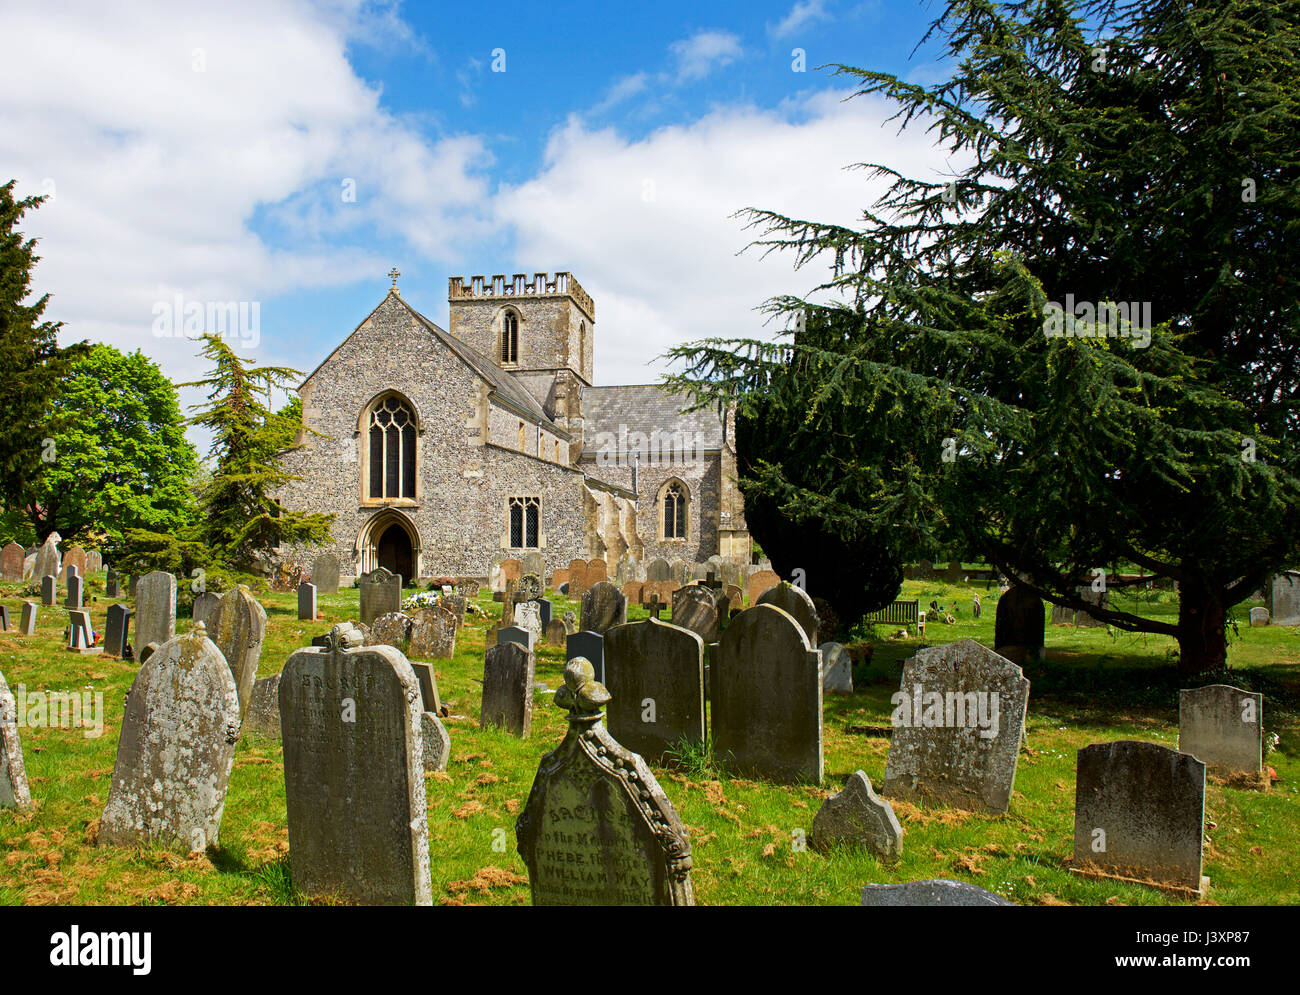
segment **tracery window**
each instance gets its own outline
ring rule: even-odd
[[[397,396],[389,396],[372,408],[369,419],[369,495],[370,499],[405,498],[415,499],[416,494],[416,433],[414,412],[408,404]]]

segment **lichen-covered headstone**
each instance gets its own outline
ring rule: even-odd
[[[438,715],[432,711],[423,711],[421,715],[421,724],[422,758],[424,772],[439,772],[447,769],[451,746],[449,733]]]
[[[782,783],[821,782],[823,777],[822,734],[822,689],[820,653],[809,644],[805,631],[790,614],[770,604],[761,604],[736,616],[723,632],[709,678],[714,754],[721,762],[741,776],[752,776]]]
[[[900,691],[891,698],[893,731],[881,793],[906,800],[927,800],[973,811],[1006,812],[1010,801],[1023,734],[1030,683],[1015,664],[974,641],[969,639],[920,650],[904,663]]]
[[[0,671],[0,809],[26,807],[31,801],[18,728],[18,715],[16,701],[6,682],[4,675]]]
[[[823,693],[838,694],[853,694],[852,663],[849,651],[842,644],[835,642],[826,642],[819,647],[822,657]]]
[[[439,607],[420,610],[412,620],[408,634],[408,655],[421,660],[436,659],[449,659],[454,656],[457,625],[455,615],[449,610]]]
[[[516,824],[518,850],[528,868],[534,905],[598,906],[649,905],[694,905],[690,876],[691,852],[688,833],[643,758],[621,746],[603,726],[601,708],[611,698],[587,661],[577,657],[566,664],[564,682],[554,701],[568,712],[568,730],[560,746],[542,759],[525,807]]]
[[[995,651],[1019,666],[1042,659],[1044,648],[1044,605],[1041,599],[1027,588],[1017,584],[1000,596],[996,606],[995,621]]]
[[[889,803],[876,795],[865,772],[859,770],[850,776],[843,791],[828,797],[814,818],[810,843],[816,851],[824,852],[836,846],[859,847],[869,850],[884,861],[895,862],[902,856],[903,831]]]
[[[627,616],[627,599],[615,585],[601,578],[592,584],[581,597],[581,629],[602,634],[611,627],[626,622]]]
[[[821,622],[811,597],[801,588],[787,582],[782,582],[763,593],[757,600],[756,605],[769,604],[784,610],[796,620],[803,630],[810,645],[815,647],[818,643],[818,634]]]
[[[671,597],[672,613],[672,625],[695,632],[706,643],[716,641],[718,637],[719,619],[718,601],[713,591],[707,587],[699,585],[691,585],[677,589]]]
[[[542,583],[539,575],[534,573],[523,573],[515,585],[515,598],[516,602],[533,601],[541,597],[544,592]]]
[[[529,736],[531,728],[535,667],[534,653],[527,647],[517,642],[502,641],[485,652],[484,676],[480,720],[481,728],[500,727],[510,734],[525,738]]]
[[[244,710],[241,732],[249,731],[266,738],[277,740],[281,739],[281,723],[279,707],[279,686],[282,675],[278,674],[259,679],[254,682],[247,705]]]
[[[558,618],[553,618],[546,627],[545,632],[545,638],[547,645],[554,647],[565,647],[568,633],[564,622]]]
[[[331,894],[362,904],[432,904],[423,752],[421,696],[417,678],[400,650],[384,645],[363,647],[361,633],[346,622],[331,629],[329,645],[296,650],[286,663],[279,688],[291,868],[294,887],[307,894]]]
[[[647,563],[645,580],[648,582],[653,581],[667,581],[672,579],[672,572],[671,567],[668,561],[660,557],[656,557]]]
[[[360,618],[362,623],[369,625],[382,615],[401,610],[401,586],[402,578],[383,567],[379,567],[358,579],[360,606]]]
[[[366,641],[366,645],[387,645],[404,651],[409,639],[412,619],[402,611],[392,611],[379,616],[374,619],[369,637]]]
[[[164,643],[173,638],[175,634],[177,584],[173,574],[161,571],[154,571],[140,578],[135,593],[135,637],[136,657],[140,657],[140,650],[150,642]]]
[[[1179,751],[1195,756],[1220,777],[1240,775],[1258,779],[1263,771],[1263,695],[1222,684],[1180,691]]]
[[[314,560],[312,565],[311,582],[316,586],[318,594],[337,594],[339,590],[340,576],[340,564],[338,559],[334,554],[326,552],[318,555]]]
[[[102,553],[97,550],[92,550],[86,552],[86,573],[101,571],[103,567]]]
[[[1202,878],[1205,764],[1193,756],[1156,743],[1126,740],[1091,745],[1078,751],[1077,760],[1073,863],[1070,869],[1081,874],[1121,878],[1200,895],[1209,881]]]
[[[613,698],[608,707],[607,723],[610,733],[627,748],[653,762],[659,762],[665,753],[684,744],[703,747],[706,737],[704,686],[704,642],[696,632],[652,618],[616,626],[604,633],[605,684]]]
[[[161,844],[198,852],[217,842],[240,723],[239,706],[234,680],[223,656],[200,623],[193,631],[164,642],[142,665],[128,695],[108,798],[100,823],[98,843],[124,846]]]
[[[1014,906],[1014,903],[994,893],[969,883],[943,879],[929,879],[895,884],[868,884],[863,888],[860,905],[880,907],[922,906]]]
[[[522,561],[522,569],[524,575],[533,574],[539,579],[544,575],[545,569],[545,563],[541,554],[536,551],[530,551],[523,556]]]
[[[241,584],[220,598],[210,615],[209,631],[226,659],[236,683],[241,712],[246,708],[255,682],[267,626],[267,616],[265,610],[246,585]]]
[[[192,609],[192,622],[203,622],[211,632],[213,614],[221,600],[221,596],[213,592],[204,592],[195,597]]]
[[[0,573],[5,581],[23,581],[25,555],[23,546],[11,541],[0,552]]]

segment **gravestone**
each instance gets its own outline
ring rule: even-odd
[[[535,601],[538,606],[540,614],[540,626],[544,630],[551,620],[554,613],[554,606],[552,600],[545,598],[539,598]]]
[[[1227,685],[1218,684],[1180,692],[1179,751],[1194,756],[1220,777],[1244,775],[1257,780],[1263,772],[1263,695]]]
[[[1272,624],[1289,626],[1300,625],[1300,572],[1287,571],[1273,576],[1266,584],[1265,590],[1266,606],[1270,614]]]
[[[568,569],[556,569],[551,576],[550,589],[555,592],[559,592],[561,587],[569,582],[570,577],[570,573]]]
[[[53,607],[57,605],[57,580],[55,576],[51,575],[46,575],[41,578],[41,602],[42,606]]]
[[[1078,587],[1076,592],[1081,599],[1090,604],[1103,608],[1109,608],[1109,592],[1095,591],[1089,586]],[[1105,627],[1106,623],[1096,617],[1086,610],[1080,610],[1075,613],[1074,622],[1076,626],[1085,627]]]
[[[0,573],[5,581],[23,581],[25,555],[23,547],[15,542],[10,541],[0,552]]]
[[[934,565],[929,559],[922,559],[918,564],[916,570],[916,577],[920,580],[929,580],[933,578],[934,574]]]
[[[422,762],[425,773],[446,771],[450,756],[451,743],[449,733],[436,712],[426,710],[421,713],[421,728]]]
[[[17,702],[1,671],[0,674],[0,809],[11,808],[24,808],[30,805],[31,799],[19,734]]]
[[[756,605],[763,594],[781,583],[779,575],[770,570],[759,570],[750,575],[747,584],[747,599],[750,606]]]
[[[101,551],[95,550],[86,552],[86,573],[97,572],[103,569],[103,563]]]
[[[849,651],[842,644],[835,642],[825,642],[819,648],[821,653],[823,689],[824,693],[837,694],[853,694],[852,663]]]
[[[565,611],[561,617],[566,628],[566,632],[570,635],[578,631],[577,622],[577,617],[574,612],[570,611]]]
[[[121,659],[125,659],[129,645],[129,632],[131,612],[128,607],[119,603],[108,606],[104,641],[103,646],[105,654]]]
[[[23,580],[33,579],[36,554],[29,554],[24,558],[23,573]]]
[[[648,582],[653,581],[668,581],[672,579],[672,573],[670,565],[667,560],[658,557],[653,559],[647,564],[645,580]]]
[[[1044,606],[1042,600],[1029,589],[1017,584],[1001,595],[997,603],[995,617],[995,651],[1019,666],[1042,659],[1044,647]]]
[[[533,574],[539,579],[543,577],[545,570],[545,564],[542,555],[536,551],[528,551],[522,559],[522,570],[524,575]]]
[[[29,601],[24,601],[21,612],[20,621],[20,634],[25,635],[34,635],[38,612],[38,607],[36,603]]]
[[[605,675],[604,654],[604,638],[602,634],[583,630],[569,634],[566,638],[566,661],[580,657],[586,659],[593,667],[597,680],[602,682]]]
[[[339,590],[340,576],[340,564],[338,559],[334,554],[327,552],[320,554],[314,559],[311,570],[311,580],[319,594],[337,594]]]
[[[317,614],[317,598],[318,588],[312,583],[302,583],[297,590],[297,616],[299,620],[315,621]]]
[[[903,845],[903,831],[889,803],[876,795],[865,772],[858,770],[848,778],[844,790],[828,797],[814,818],[810,843],[815,851],[825,852],[837,846],[865,848],[886,862],[894,862],[901,858]]]
[[[11,626],[11,622],[9,614],[8,606],[0,605],[0,632],[5,632],[10,631]]]
[[[243,716],[241,732],[248,731],[268,739],[281,740],[281,722],[279,706],[279,686],[282,675],[277,674],[254,681]]]
[[[614,584],[602,579],[592,584],[582,596],[580,629],[602,634],[613,626],[627,622],[627,600]]]
[[[107,803],[100,821],[98,844],[129,846],[162,844],[200,852],[217,842],[240,723],[238,697],[230,670],[216,645],[208,637],[200,622],[192,632],[167,640],[143,663],[128,694]]]
[[[209,630],[227,662],[236,686],[241,713],[246,709],[254,686],[267,627],[267,616],[265,610],[246,585],[241,584],[220,598],[210,617]]]
[[[82,610],[69,610],[69,648],[88,649],[93,646],[94,634],[89,612]]]
[[[820,627],[820,619],[810,596],[801,588],[787,582],[782,582],[768,590],[759,597],[757,604],[770,604],[787,612],[799,623],[805,634],[810,645],[816,646]]]
[[[703,748],[706,737],[704,686],[704,643],[697,633],[653,618],[612,627],[604,634],[605,683],[613,699],[608,706],[607,724],[610,734],[625,747],[655,763],[683,743]]]
[[[1062,605],[1052,604],[1050,621],[1052,625],[1074,625],[1075,611]]]
[[[33,576],[43,578],[47,576],[53,576],[57,580],[61,568],[62,558],[57,545],[61,538],[57,532],[52,532],[41,545],[35,554],[36,558],[33,567]]]
[[[135,637],[136,657],[140,659],[140,650],[150,642],[157,642],[160,646],[173,638],[175,634],[177,580],[170,572],[154,571],[141,578],[136,589],[135,620]]]
[[[544,590],[539,575],[525,572],[519,579],[515,586],[514,594],[516,603],[527,601],[534,601],[542,596]]]
[[[735,617],[721,635],[717,657],[709,675],[714,754],[723,764],[743,776],[752,776],[784,783],[823,781],[822,735],[822,688],[820,654],[810,645],[802,627],[790,614],[772,605],[761,604]]]
[[[69,566],[75,566],[77,571],[78,576],[84,577],[87,571],[87,566],[86,553],[83,547],[77,545],[68,550],[64,555],[62,561],[62,565],[65,569]]]
[[[512,735],[527,738],[531,728],[535,667],[535,656],[529,648],[516,642],[499,641],[497,645],[486,650],[480,722],[480,728],[500,727]]]
[[[111,598],[121,598],[122,595],[119,575],[115,568],[111,567],[107,570],[106,581],[106,597]]]
[[[553,618],[550,623],[546,626],[545,633],[546,644],[553,647],[564,647],[568,636],[567,629],[563,621],[558,618]]]
[[[213,592],[204,592],[195,597],[192,609],[192,621],[197,622],[202,622],[211,629],[212,615],[221,599],[219,595]]]
[[[1127,740],[1090,745],[1077,751],[1073,873],[1127,879],[1200,895],[1208,881],[1202,878],[1205,764],[1193,756],[1156,743]]]
[[[441,702],[437,685],[436,674],[431,663],[424,661],[407,661],[415,674],[420,687],[421,694],[422,710],[441,716],[449,714],[448,710]]]
[[[291,870],[294,887],[308,894],[334,894],[365,905],[432,905],[422,734],[421,692],[415,675],[401,651],[386,645],[363,647],[361,633],[349,623],[332,626],[328,646],[295,650],[286,663],[279,689]]]
[[[513,581],[517,583],[521,578],[523,573],[522,563],[519,559],[513,558],[508,558],[500,561],[501,575],[504,591],[504,584]]]
[[[365,641],[365,645],[387,645],[404,651],[408,643],[412,619],[402,611],[391,611],[374,619],[369,638]]]
[[[504,643],[515,643],[520,645],[531,652],[535,650],[535,634],[532,630],[517,626],[501,626],[497,631],[497,645]]]
[[[84,580],[76,571],[75,567],[70,567],[66,582],[66,590],[65,607],[69,609],[82,609],[84,601]]]
[[[718,636],[719,614],[715,594],[708,588],[697,584],[677,589],[672,596],[672,623],[676,626],[687,629],[697,634],[705,643],[717,641]]]
[[[516,627],[526,629],[532,634],[531,645],[535,647],[536,643],[540,637],[543,630],[541,619],[541,607],[537,601],[525,601],[514,606],[514,623]]]
[[[907,906],[1014,906],[1014,903],[996,894],[969,883],[943,879],[930,879],[897,884],[868,884],[863,888],[860,906],[890,907]]]
[[[569,566],[568,575],[568,597],[580,599],[590,585],[587,576],[587,565],[585,560],[572,560]]]
[[[1249,617],[1249,623],[1251,627],[1262,626],[1267,626],[1270,621],[1269,609],[1258,606],[1250,608]]]
[[[401,588],[402,578],[381,566],[359,577],[358,584],[360,595],[360,618],[362,623],[369,625],[382,615],[399,611],[401,606]]]
[[[566,663],[564,684],[555,696],[555,705],[567,709],[568,729],[560,746],[542,759],[527,802],[516,823],[517,849],[528,868],[533,905],[607,906],[616,905],[694,905],[689,835],[644,759],[619,744],[603,726],[601,708],[611,698],[587,662],[579,658]]]
[[[644,582],[638,581],[633,581],[625,584],[622,589],[624,597],[629,605],[641,605],[643,602]]]
[[[409,630],[408,643],[409,655],[417,659],[450,659],[454,656],[457,625],[455,615],[447,609],[437,607],[420,610],[414,617]]]
[[[936,802],[971,811],[1006,812],[1010,802],[1024,726],[1030,684],[1017,665],[971,640],[965,640],[920,650],[904,663],[900,691],[891,698],[893,730],[881,793],[892,797]]]

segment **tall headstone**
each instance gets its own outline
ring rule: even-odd
[[[57,578],[52,575],[46,575],[41,578],[41,604],[49,608],[57,605]]]
[[[89,612],[79,609],[69,610],[69,648],[80,649],[88,649],[92,647],[94,639],[94,634]]]
[[[849,651],[842,644],[835,642],[825,642],[819,648],[821,653],[823,685],[824,693],[837,694],[853,694],[852,663]]]
[[[338,558],[332,553],[326,552],[318,555],[314,560],[312,566],[311,580],[319,594],[337,594],[339,590],[340,578],[340,564]]]
[[[35,602],[28,601],[24,601],[21,612],[20,621],[20,633],[24,635],[34,635],[38,612],[38,607]]]
[[[70,565],[76,566],[78,576],[84,578],[87,571],[87,562],[86,553],[83,547],[77,545],[68,550],[64,555],[62,563],[64,568]]]
[[[530,649],[516,642],[501,642],[486,651],[480,721],[480,728],[500,727],[510,734],[525,738],[529,736],[531,728],[535,667],[535,657]]]
[[[98,572],[103,569],[103,562],[101,552],[97,550],[91,550],[86,553],[86,573]]]
[[[31,801],[18,728],[18,713],[16,701],[6,682],[4,675],[0,671],[0,809],[26,807]]]
[[[747,584],[747,598],[750,606],[756,605],[759,601],[760,597],[772,588],[780,584],[780,576],[773,571],[769,570],[759,570],[750,575]]]
[[[843,791],[828,797],[815,817],[810,841],[815,851],[824,852],[837,846],[865,848],[886,862],[895,862],[902,856],[903,832],[889,803],[876,795],[865,772],[859,770],[850,776]]]
[[[129,645],[129,630],[131,611],[127,606],[119,603],[108,606],[107,617],[103,647],[106,654],[120,659],[125,658],[127,649]]]
[[[1202,876],[1205,764],[1196,757],[1159,744],[1126,740],[1091,745],[1078,751],[1073,863],[1070,869],[1076,873],[1128,879],[1202,895],[1207,882]]]
[[[217,842],[240,723],[238,700],[230,669],[200,623],[193,631],[164,642],[141,667],[128,696],[108,798],[100,823],[98,843],[125,846],[161,844],[198,852]]]
[[[1015,664],[968,638],[952,643],[920,650],[904,664],[900,691],[891,698],[893,731],[881,793],[910,800],[925,799],[972,811],[1006,812],[1010,802],[1024,727],[1030,684]]]
[[[204,592],[195,596],[192,609],[192,622],[203,622],[210,630],[212,616],[222,597],[214,592]]]
[[[1044,605],[1041,599],[1026,587],[1016,584],[999,597],[996,608],[995,621],[995,651],[1014,663],[1021,666],[1028,662],[1034,662],[1042,659],[1044,647]]]
[[[705,643],[714,642],[718,639],[719,621],[718,599],[710,588],[700,585],[691,585],[677,589],[672,596],[672,623],[677,626],[695,632]]]
[[[298,620],[315,621],[317,614],[317,587],[310,583],[302,583],[297,590],[297,598]]]
[[[518,602],[514,607],[514,623],[516,627],[529,630],[532,634],[532,645],[535,646],[543,630],[541,618],[541,606],[537,600]]]
[[[82,609],[84,602],[84,580],[76,571],[75,567],[70,567],[67,575],[65,605],[69,609]]]
[[[605,682],[613,700],[608,705],[607,724],[611,735],[628,749],[654,762],[681,745],[704,747],[706,737],[704,686],[704,642],[697,633],[653,618],[616,626],[604,633]]]
[[[820,619],[810,596],[803,589],[788,582],[781,582],[760,595],[756,603],[760,605],[769,604],[781,609],[789,614],[799,623],[805,634],[810,645],[817,646],[820,626]]]
[[[177,584],[173,574],[155,570],[139,579],[135,597],[135,657],[140,659],[140,650],[150,642],[165,643],[174,637],[175,632]]]
[[[544,576],[545,570],[545,564],[542,555],[536,551],[528,551],[522,559],[522,569],[523,575],[533,574],[539,579]]]
[[[653,559],[647,564],[645,581],[668,581],[672,579],[672,573],[670,565],[667,560],[658,557]]]
[[[1291,626],[1300,625],[1300,571],[1286,571],[1273,576],[1266,584],[1265,591],[1266,606],[1269,611],[1272,624]]]
[[[527,802],[516,824],[518,850],[528,869],[534,905],[603,906],[646,905],[694,905],[689,835],[644,759],[620,745],[603,726],[601,707],[611,699],[587,661],[577,657],[566,664],[564,682],[554,702],[567,710],[568,730],[560,746],[542,759]]]
[[[255,681],[246,707],[244,711],[241,732],[252,732],[260,736],[277,741],[281,739],[281,722],[279,708],[279,686],[282,675],[278,674]]]
[[[583,630],[602,634],[613,626],[627,622],[627,599],[615,585],[603,579],[592,584],[582,596],[580,625]]]
[[[361,633],[349,623],[332,626],[328,646],[299,649],[287,661],[279,687],[291,868],[294,886],[307,894],[332,893],[362,904],[432,904],[422,733],[422,700],[417,678],[402,653],[390,646],[363,647]]]
[[[803,628],[790,614],[770,604],[761,604],[733,618],[721,636],[716,662],[710,673],[714,753],[723,764],[743,776],[752,776],[784,783],[823,781],[822,730],[822,688],[820,654],[810,644]]]
[[[121,598],[122,594],[120,581],[120,577],[115,568],[109,567],[106,576],[106,597],[111,598]]]
[[[401,606],[401,588],[402,578],[380,566],[359,578],[360,614],[361,622],[368,625],[373,623],[376,618],[387,613],[399,611]]]
[[[1241,775],[1258,779],[1263,772],[1263,695],[1227,685],[1217,684],[1191,690],[1180,690],[1179,750],[1200,760],[1213,772],[1222,777]]]
[[[454,657],[457,625],[456,617],[450,610],[438,607],[421,610],[415,615],[409,631],[408,650],[410,656],[420,660],[439,659],[449,659]]]
[[[25,553],[21,545],[11,541],[0,552],[0,573],[5,581],[23,581]]]
[[[257,675],[260,657],[267,627],[267,616],[265,610],[246,585],[241,584],[223,596],[211,616],[210,629],[212,636],[226,659],[236,685],[241,715],[247,707]]]
[[[586,630],[569,634],[566,639],[566,660],[582,657],[590,662],[593,667],[597,680],[603,682],[605,675],[604,652],[604,635]]]
[[[57,532],[53,532],[46,539],[37,551],[33,569],[33,576],[43,578],[47,576],[53,576],[57,580],[62,562],[62,558],[57,545],[61,538]]]

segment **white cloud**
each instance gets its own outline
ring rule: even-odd
[[[576,117],[551,137],[543,170],[529,182],[502,191],[496,202],[496,219],[516,232],[516,270],[569,269],[596,301],[596,380],[603,384],[653,382],[666,367],[654,360],[672,345],[709,336],[772,338],[779,329],[756,310],[767,298],[787,292],[804,294],[827,275],[821,267],[793,271],[793,256],[778,254],[762,259],[756,249],[737,255],[757,235],[731,214],[751,205],[797,217],[853,225],[884,188],[846,165],[862,161],[884,161],[906,173],[927,177],[945,170],[945,158],[919,126],[897,137],[897,123],[883,124],[894,108],[871,98],[843,101],[844,92],[825,91],[804,95],[773,111],[741,106],[718,110],[689,125],[665,127],[636,142],[624,139],[613,129],[592,130]]]
[[[738,36],[731,33],[717,30],[702,30],[687,38],[675,42],[669,47],[676,60],[676,76],[684,82],[702,78],[714,70],[730,63],[741,56],[742,50]]]
[[[769,34],[776,39],[786,38],[815,21],[827,19],[829,15],[825,9],[824,0],[799,0],[779,23],[769,26]]]

